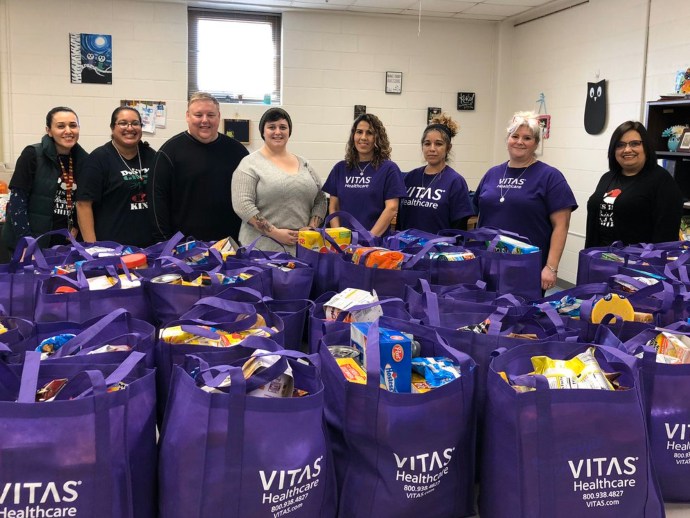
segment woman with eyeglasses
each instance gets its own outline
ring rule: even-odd
[[[154,166],[155,152],[146,142],[142,142],[142,127],[141,116],[136,108],[125,106],[114,109],[111,118],[111,141],[95,149],[86,162],[77,198],[77,213],[82,236],[84,242],[113,241],[122,244],[144,247],[153,243],[151,220],[148,210],[147,189],[148,172]]]
[[[562,173],[557,169],[537,159],[536,152],[541,136],[538,115],[533,112],[517,112],[508,125],[506,141],[509,160],[490,169],[481,180],[475,194],[474,203],[479,215],[478,226],[488,226],[517,233],[528,238],[532,244],[539,247],[542,255],[541,286],[542,290],[553,288],[556,284],[559,263],[565,246],[571,214],[578,206],[572,191]]]
[[[78,232],[73,200],[88,153],[78,144],[80,129],[79,120],[75,111],[70,108],[61,106],[51,109],[46,116],[46,133],[38,144],[27,146],[18,158],[12,178],[9,185],[11,193],[7,208],[6,222],[3,228],[2,237],[3,244],[10,250],[14,249],[19,239],[25,236],[38,236],[52,230],[67,229],[76,237]],[[54,236],[49,240],[40,243],[41,247],[66,243],[64,237]]]
[[[587,222],[585,247],[607,246],[616,241],[621,241],[625,244],[654,243],[678,240],[680,223],[683,207],[682,194],[679,187],[669,172],[657,164],[656,154],[646,129],[639,121],[625,121],[612,134],[608,150],[609,171],[602,176],[594,192],[587,202]]]

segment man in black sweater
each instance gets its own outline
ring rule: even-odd
[[[172,137],[161,147],[157,155],[150,183],[151,210],[154,221],[154,237],[157,241],[166,240],[178,231],[187,236],[206,241],[213,241],[229,236],[237,239],[242,220],[234,213],[231,201],[231,182],[233,174],[241,159],[249,153],[241,143],[219,132],[220,110],[218,101],[210,94],[199,92],[191,96],[186,114],[188,130]]]

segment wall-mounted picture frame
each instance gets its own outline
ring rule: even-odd
[[[473,111],[475,108],[475,102],[476,96],[475,92],[457,92],[457,111]]]
[[[366,113],[366,105],[354,105],[354,119],[356,119],[361,115],[367,114]]]
[[[402,72],[388,71],[387,70],[386,75],[385,93],[390,94],[402,94]]]
[[[249,144],[250,142],[249,134],[250,120],[248,119],[224,119],[224,133],[228,136],[244,144]]]
[[[678,151],[690,152],[690,128],[686,128],[683,133],[680,140],[680,143],[678,147]]]
[[[442,112],[442,108],[438,107],[428,107],[427,110],[427,125],[431,124],[432,120],[435,116],[440,115]]]

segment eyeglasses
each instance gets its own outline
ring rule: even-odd
[[[123,121],[118,121],[116,124],[118,127],[124,129],[131,126],[133,128],[137,128],[141,126],[141,123],[136,120],[131,122]]]
[[[618,150],[622,150],[629,146],[631,149],[635,149],[640,147],[643,144],[641,140],[634,140],[632,141],[626,142],[620,141],[616,143],[615,148]]]

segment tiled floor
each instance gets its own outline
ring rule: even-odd
[[[690,503],[679,504],[675,503],[674,504],[668,503],[665,506],[667,518],[690,518]]]

